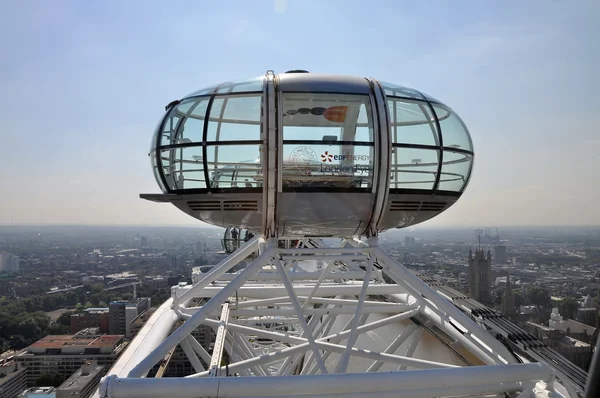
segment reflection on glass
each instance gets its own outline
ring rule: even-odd
[[[467,180],[472,160],[471,155],[444,150],[443,155],[443,161],[439,185],[437,189],[447,191],[460,192],[463,188]]]
[[[282,178],[284,187],[292,187],[296,188],[309,187],[371,188],[373,173],[373,147],[369,146],[339,145],[311,145],[283,144]]]
[[[183,144],[202,141],[203,128],[206,109],[208,102],[208,98],[203,98],[199,99],[192,99],[186,100],[171,109],[164,121],[160,144],[162,146],[177,144]]]
[[[156,180],[162,192],[167,192],[166,188],[159,174],[159,165],[157,164],[156,153],[153,149],[150,153],[150,157],[153,173]]]
[[[439,160],[438,159],[438,150],[402,148],[396,147],[392,149],[391,176],[390,189],[432,189],[434,185],[436,177]]]
[[[209,145],[207,148],[207,161],[209,169],[210,183],[211,188],[262,188],[263,178],[261,168],[259,145]]]
[[[472,146],[469,135],[461,119],[448,108],[437,105],[433,105],[435,111],[438,117],[442,134],[444,147],[459,148],[465,150],[472,151]]]
[[[435,98],[429,95],[428,94],[421,91],[420,90],[420,94],[422,94],[428,101],[442,103],[442,102]]]
[[[407,100],[397,100],[388,100],[388,105],[390,113],[392,141],[394,143],[403,143],[439,146],[438,139],[437,127],[434,119],[431,114],[429,107],[427,103]]]
[[[252,96],[250,97],[228,97],[215,99],[211,108],[207,137],[207,141],[237,141],[260,140],[261,96]]]
[[[356,127],[372,127],[371,112],[368,96],[355,95],[325,94],[299,94],[283,93],[283,121],[284,127],[283,136],[284,140],[326,140],[360,141],[373,142],[372,131],[365,137],[364,130],[360,132],[361,137],[357,137]]]
[[[206,186],[203,169],[202,156],[202,147],[189,147],[187,148],[174,148],[161,151],[161,162],[168,187],[173,190],[188,189],[206,188]]]
[[[196,91],[190,94],[185,96],[186,97],[191,97],[195,96],[208,95],[212,93],[213,93],[217,86],[216,85],[212,85],[212,86]]]
[[[379,82],[384,89],[387,96],[394,97],[412,98],[421,100],[426,98],[422,94],[417,91],[413,89],[398,85],[381,81]]]
[[[284,93],[283,98],[283,142],[282,179],[283,187],[292,188],[370,188],[372,184],[374,159],[373,144],[373,127],[370,104],[368,96],[331,94],[298,94]],[[288,143],[293,139],[295,143]]]
[[[259,92],[263,91],[263,84],[264,78],[263,76],[255,78],[248,79],[232,82],[228,82],[221,85],[218,90],[216,94],[229,93]]]

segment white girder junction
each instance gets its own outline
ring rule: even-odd
[[[131,397],[263,397],[267,396],[338,397],[430,397],[514,393],[515,397],[539,396],[550,392],[556,396],[568,396],[565,389],[556,382],[550,368],[542,363],[520,363],[506,347],[378,247],[376,237],[366,242],[356,239],[343,240],[340,248],[326,247],[283,249],[277,247],[277,242],[256,237],[218,265],[193,287],[173,288],[173,297],[158,309],[101,383],[98,395],[108,398]],[[179,344],[196,372],[183,378],[154,378],[149,372]],[[191,335],[201,325],[213,328],[217,335],[212,354]],[[225,274],[231,268],[250,257],[254,253],[260,253],[238,274]],[[396,283],[388,284],[383,279],[384,273]],[[311,239],[311,245],[324,245],[320,241]],[[318,261],[321,269],[314,269]]]

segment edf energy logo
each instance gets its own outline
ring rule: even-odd
[[[366,155],[357,155],[349,153],[337,155],[332,154],[326,151],[321,155],[322,163],[331,162],[334,160],[343,161],[370,161],[372,156]]]

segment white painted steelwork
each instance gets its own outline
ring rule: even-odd
[[[532,391],[536,384],[561,397],[565,392],[553,378],[552,372],[544,363],[520,364],[508,349],[414,275],[377,247],[377,238],[372,238],[351,248],[278,249],[273,238],[265,242],[266,249],[230,281],[219,282],[219,276],[245,259],[235,253],[193,287],[183,287],[178,300],[171,299],[163,311],[173,311],[184,322],[166,338],[148,340],[150,347],[143,351],[127,352],[129,366],[118,368],[102,380],[101,397],[121,397],[188,396],[227,397],[287,396],[291,393],[311,397],[338,396],[342,397],[371,396],[422,397]],[[152,367],[180,344],[197,372],[182,379],[172,380],[145,377]],[[282,261],[283,255],[301,258],[306,267],[305,256],[318,255],[328,264],[317,281],[290,281],[294,260]],[[219,366],[222,357],[217,347],[211,357],[190,334],[198,325],[207,325],[217,330],[229,359],[226,366]],[[345,265],[334,260],[343,253],[347,256],[366,256],[362,281],[343,280]],[[388,284],[369,271],[374,264],[397,283]],[[277,281],[264,280],[264,275],[278,272]],[[261,238],[247,244],[258,249]],[[199,362],[212,363],[210,371]],[[248,252],[246,246],[238,251]]]

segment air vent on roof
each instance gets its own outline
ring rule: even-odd
[[[300,69],[295,69],[287,71],[284,73],[309,73],[309,71]]]
[[[245,211],[258,211],[258,204],[256,200],[213,200],[211,201],[189,201],[188,204],[191,210],[198,211]]]
[[[444,209],[447,204],[443,202],[409,201],[392,201],[390,205],[390,211],[440,211]]]

